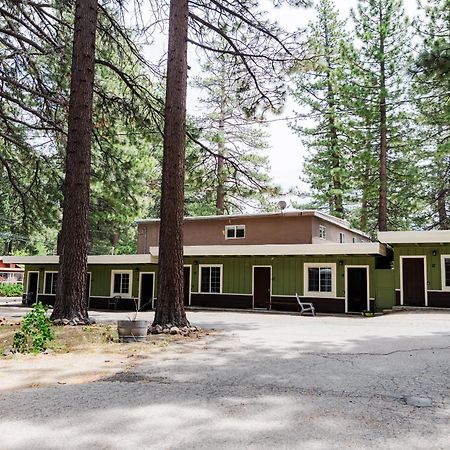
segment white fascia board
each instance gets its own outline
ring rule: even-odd
[[[379,243],[350,243],[346,244],[296,244],[274,245],[222,245],[200,246],[184,246],[184,256],[271,256],[294,255],[363,255],[369,254],[386,256],[386,246]],[[159,247],[150,247],[150,253],[156,257],[159,251]]]
[[[59,256],[53,255],[49,255],[45,256],[4,256],[3,261],[7,263],[22,264],[30,264],[34,265],[41,264],[58,264],[59,260]]]
[[[134,255],[94,255],[88,256],[88,264],[142,264],[153,263],[155,262],[151,255],[147,254],[136,254]]]
[[[409,244],[432,243],[450,243],[450,230],[435,230],[431,231],[398,231],[378,232],[378,240],[383,243],[392,244]]]
[[[140,264],[157,263],[157,260],[152,255],[146,254],[136,254],[134,255],[92,255],[88,256],[88,264],[98,265],[103,264]],[[44,264],[59,264],[59,256],[55,255],[50,255],[48,256],[12,256],[4,257],[4,261],[10,263],[32,265]]]

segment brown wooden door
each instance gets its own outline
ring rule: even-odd
[[[425,287],[424,264],[424,258],[402,258],[402,281],[403,303],[404,305],[413,306],[425,306]]]
[[[185,306],[189,306],[190,302],[190,282],[191,278],[190,276],[191,270],[190,266],[185,266],[184,269],[184,304]]]
[[[38,287],[38,282],[39,274],[37,273],[31,272],[33,273],[28,273],[28,293],[31,293],[31,301],[30,305],[36,303],[37,299]]]
[[[143,273],[141,275],[140,298],[140,311],[151,310],[153,306],[154,277],[154,273]]]
[[[271,294],[271,267],[253,267],[253,308],[268,308],[270,304]]]
[[[355,268],[347,267],[347,290],[348,312],[360,312],[368,309],[367,304],[367,268]]]

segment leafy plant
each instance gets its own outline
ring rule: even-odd
[[[15,350],[21,353],[37,353],[45,350],[48,342],[54,339],[54,333],[51,326],[51,321],[46,317],[46,313],[49,308],[41,302],[38,302],[32,306],[32,310],[24,316],[20,330],[15,333],[13,342],[13,346]]]
[[[7,297],[19,297],[21,296],[23,292],[23,288],[22,284],[4,283],[0,283],[0,296]]]

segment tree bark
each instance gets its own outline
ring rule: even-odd
[[[380,153],[379,182],[379,194],[378,217],[378,231],[387,231],[387,155],[388,151],[387,146],[387,119],[386,96],[386,74],[384,57],[385,53],[384,44],[384,36],[380,35],[380,54],[381,58],[380,67],[380,88],[379,103],[380,125]],[[380,28],[383,23],[383,16],[380,9]]]
[[[217,178],[216,201],[216,208],[217,214],[222,215],[225,213],[225,161],[223,157],[225,153],[225,91],[222,83],[220,95],[219,116],[218,129],[219,127],[218,157],[217,160]]]
[[[450,190],[448,178],[447,173],[448,171],[442,166],[441,161],[437,158],[436,166],[437,176],[438,174],[439,185],[437,186],[436,199],[436,205],[438,214],[438,218],[439,222],[438,227],[441,230],[450,230],[450,223],[449,216],[447,210],[447,203]]]
[[[163,161],[162,174],[159,253],[158,288],[158,297],[153,325],[170,325],[183,326],[189,325],[184,308],[183,257],[184,178],[184,172],[186,129],[187,60],[188,0],[171,0],[170,5],[168,57],[167,70],[165,114]]]
[[[343,219],[345,214],[344,210],[342,188],[341,174],[340,170],[341,166],[339,151],[338,132],[336,124],[336,104],[334,87],[331,78],[331,72],[333,69],[330,53],[330,45],[327,22],[325,24],[325,35],[326,61],[328,70],[326,75],[327,79],[327,92],[326,96],[329,113],[328,124],[328,132],[330,140],[330,146],[332,161],[332,184],[334,192],[331,199],[333,205],[330,209],[330,213]]]
[[[92,121],[96,27],[98,6],[97,0],[76,0],[75,12],[68,126],[68,133],[65,162],[65,171],[63,217],[59,243],[60,251],[60,258],[55,305],[51,319],[72,319],[76,318],[85,323],[89,321],[88,317],[86,295],[88,228]]]

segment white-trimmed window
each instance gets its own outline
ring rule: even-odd
[[[58,274],[58,272],[48,272],[46,271],[44,275],[44,294],[51,295],[55,295],[56,293],[56,289]]]
[[[199,265],[199,292],[204,293],[222,293],[222,265]]]
[[[304,296],[330,297],[336,297],[336,263],[304,263]]]
[[[225,226],[225,239],[244,239],[245,237],[245,225],[229,225]]]
[[[319,225],[319,238],[322,239],[326,239],[326,227],[322,225]]]
[[[111,273],[111,296],[131,297],[132,291],[132,270],[113,270]]]
[[[340,232],[339,235],[339,242],[341,243],[345,243],[345,234],[342,232]]]
[[[442,286],[442,290],[445,290],[450,291],[450,255],[441,255],[441,272]]]

